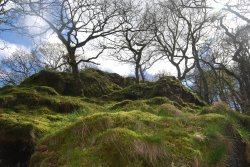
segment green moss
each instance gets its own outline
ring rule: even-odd
[[[72,98],[59,96],[56,91],[52,88],[42,86],[40,87],[37,86],[33,88],[21,87],[13,87],[6,89],[5,90],[1,92],[0,99],[0,106],[3,108],[12,108],[17,111],[20,111],[28,109],[39,108],[39,106],[43,106],[42,107],[46,106],[52,110],[52,111],[64,113],[73,112],[74,110],[78,110],[83,107],[80,100],[77,98]]]
[[[237,143],[249,143],[250,125],[250,117],[232,111],[222,103],[203,107],[204,103],[185,88],[173,77],[162,78],[158,81],[134,85],[131,78],[131,83],[126,85],[127,80],[119,76],[92,69],[88,69],[81,73],[84,82],[91,87],[85,90],[90,96],[101,95],[106,95],[106,99],[95,98],[62,96],[63,91],[71,89],[64,85],[70,83],[70,79],[56,89],[45,86],[32,86],[6,87],[0,89],[0,141],[14,140],[12,141],[23,140],[34,141],[37,145],[29,166],[106,166],[113,167],[122,166],[133,167],[189,166],[226,166],[230,157],[235,156]],[[36,82],[49,84],[46,78],[41,79],[41,73],[30,78],[30,83]],[[49,75],[56,75],[58,80],[68,78],[68,73],[54,73]]]
[[[182,111],[175,107],[175,106],[168,103],[166,104],[162,104],[159,108],[158,114],[162,116],[180,116],[182,113]]]
[[[129,100],[126,100],[116,103],[109,108],[111,110],[119,111],[123,111],[140,110],[146,112],[154,113],[155,108],[154,110],[151,106],[150,106],[143,100],[133,101]]]
[[[226,147],[223,145],[215,145],[213,149],[212,150],[211,156],[210,156],[208,161],[209,161],[210,164],[217,164],[215,163],[222,159],[223,155],[224,157],[226,152]]]
[[[113,105],[110,109],[113,110],[121,109],[122,108],[129,104],[134,103],[130,100],[126,100],[119,102]]]
[[[49,95],[59,95],[55,90],[55,89],[50,87],[44,86],[35,86],[34,89],[40,93],[42,94]]]
[[[0,141],[20,140],[25,140],[29,138],[33,135],[34,131],[33,132],[34,126],[33,128],[32,124],[27,123],[23,122],[18,123],[16,122],[12,122],[8,120],[1,120],[0,123]]]
[[[125,79],[118,75],[106,73],[99,70],[93,69],[89,68],[91,69],[86,69],[82,71],[81,70],[80,77],[81,79],[83,84],[84,92],[85,96],[90,97],[99,97],[110,93],[114,91],[115,90],[120,90],[122,85],[126,85],[123,80],[125,80]],[[61,72],[62,73],[57,72],[47,71],[42,71],[32,76],[24,81],[21,85],[24,86],[32,86],[36,85],[41,86],[46,86],[54,88],[57,92],[63,95],[75,95],[74,85],[74,81],[73,77],[71,73]]]
[[[158,97],[163,97],[169,98],[169,99],[178,103],[179,105],[184,106],[186,101],[188,103],[193,103],[197,105],[203,106],[206,104],[202,101],[195,95],[188,90],[182,85],[181,85],[179,81],[175,80],[170,77],[171,78],[165,77],[167,78],[162,78],[155,82],[147,82],[129,86],[121,90],[115,91],[107,96],[106,97],[106,98],[116,100],[121,100],[128,99],[133,100],[146,99]],[[159,98],[154,101],[160,101],[160,98]],[[168,101],[165,98],[166,102]]]
[[[164,97],[156,97],[149,99],[145,102],[149,105],[161,105],[165,103],[170,103],[170,100],[168,98]]]

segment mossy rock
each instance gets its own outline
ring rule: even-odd
[[[43,86],[36,86],[31,88],[25,87],[11,87],[0,90],[1,95],[0,96],[0,107],[5,108],[14,108],[17,106],[25,106],[28,108],[32,108],[43,107],[45,106],[49,108],[53,111],[61,113],[69,113],[79,109],[82,108],[82,105],[76,101],[70,99],[66,97],[59,96],[57,92],[52,88]]]
[[[116,73],[110,73],[106,72],[96,69],[90,68],[88,68],[84,70],[81,72],[86,74],[90,73],[94,73],[98,74],[95,76],[103,76],[108,79],[113,83],[121,87],[125,87],[127,86],[136,84],[136,80],[135,77],[123,77]]]
[[[120,90],[122,86],[124,86],[128,84],[124,78],[117,74],[112,73],[108,73],[98,70],[90,68],[91,69],[86,69],[80,72],[80,77],[82,81],[82,86],[84,89],[84,95],[87,97],[99,97],[110,93],[114,91],[115,90]],[[38,73],[33,75],[20,84],[23,86],[32,86],[37,85],[42,86],[46,86],[54,88],[59,94],[64,95],[69,95],[74,96],[75,94],[74,85],[74,81],[73,77],[71,73],[61,72],[46,71],[42,71]]]
[[[222,103],[218,103],[212,106],[208,106],[187,89],[177,80],[173,77],[165,77],[153,82],[148,82],[137,84],[133,84],[133,78],[128,83],[127,78],[93,69],[86,69],[81,74],[84,83],[90,86],[85,89],[87,95],[94,98],[83,97],[61,96],[66,89],[70,93],[63,83],[61,89],[46,86],[47,82],[45,77],[44,85],[27,83],[17,87],[8,87],[0,88],[0,166],[17,166],[17,164],[25,166],[104,166],[116,167],[120,166],[135,167],[196,166],[219,166],[224,167],[231,166],[240,167],[249,166],[250,130],[250,116],[234,112]],[[56,73],[50,75],[60,75],[56,78],[63,80],[68,77],[67,83],[70,87],[71,77],[68,73]],[[95,99],[96,95],[104,97]],[[30,165],[28,160],[31,156]]]
[[[20,84],[23,86],[32,86],[36,85],[41,86],[46,86],[54,88],[57,92],[61,94],[68,95],[72,94],[73,91],[71,87],[73,80],[72,76],[68,73],[64,72],[60,72],[46,71],[43,70],[38,73],[33,75],[25,80]]]
[[[111,110],[115,110],[120,109],[128,105],[129,104],[133,103],[133,101],[129,100],[125,100],[120,102],[119,102],[114,105],[111,107],[110,108]]]
[[[14,123],[9,121],[3,120],[0,119],[0,166],[28,166],[30,158],[34,151],[36,138],[36,133],[34,127],[30,124],[18,123]]]
[[[132,100],[145,99],[157,97],[166,97],[173,101],[174,101],[181,105],[185,105],[185,103],[193,103],[202,106],[206,104],[201,100],[194,94],[186,88],[174,77],[164,77],[155,82],[148,82],[137,84],[136,85],[135,78],[131,77],[124,78],[117,74],[104,72],[100,70],[89,68],[81,71],[80,76],[83,85],[82,86],[84,89],[84,95],[87,97],[103,97],[107,99],[118,100],[123,100],[128,99]],[[32,76],[24,81],[21,85],[25,86],[33,86],[35,85],[53,87],[60,95],[74,95],[74,87],[73,78],[70,73],[62,72],[42,71]]]
[[[146,102],[146,104],[151,105],[161,105],[165,103],[170,103],[170,100],[168,98],[164,97],[153,97],[155,98],[148,99]]]
[[[164,77],[155,82],[151,82],[141,83],[136,85],[132,85],[124,88],[124,89],[116,91],[106,96],[105,97],[109,99],[118,100],[122,100],[127,99],[131,100],[146,99],[157,97],[165,97],[171,100],[176,102],[180,105],[184,106],[186,102],[187,103],[192,103],[199,106],[204,106],[205,104],[206,103],[201,100],[194,94],[186,88],[177,80],[173,77]]]
[[[121,88],[120,86],[113,82],[112,81],[107,74],[99,70],[87,69],[83,71],[80,74],[84,89],[84,95],[87,97],[99,97],[110,93],[114,91],[115,90],[120,90]]]

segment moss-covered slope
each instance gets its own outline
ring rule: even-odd
[[[29,161],[30,156],[34,151],[35,144],[42,138],[50,135],[61,129],[62,129],[72,124],[82,116],[92,112],[96,109],[103,107],[94,103],[102,103],[90,99],[62,96],[60,96],[53,88],[42,86],[36,86],[32,87],[6,87],[0,89],[0,166],[17,166],[26,167]]]
[[[168,102],[159,105],[149,104],[156,99],[148,99],[150,100],[129,101],[125,101],[118,104],[111,104],[108,110],[87,115],[74,124],[43,140],[39,143],[32,157],[30,166],[107,166],[111,167],[124,166],[130,167],[131,166],[137,167],[150,166],[148,167],[183,166],[217,166],[224,167],[228,166],[237,167],[247,167],[249,164],[249,131],[248,127],[241,123],[241,116],[229,110],[222,103],[209,108],[211,113],[202,114],[198,111],[190,113],[191,108],[184,107],[179,109],[172,104]],[[246,122],[250,122],[250,117],[244,116]],[[127,110],[125,106],[129,106]],[[120,105],[122,103],[127,105]]]
[[[135,79],[130,77],[126,78],[124,78],[117,74],[104,72],[96,69],[89,68],[82,71],[80,74],[84,89],[84,95],[88,97],[98,97],[109,94],[110,93],[116,90],[120,90],[121,88],[135,83]],[[25,80],[21,85],[26,86],[31,86],[35,85],[44,86],[48,86],[53,88],[59,93],[63,95],[74,95],[73,92],[74,92],[73,88],[73,78],[71,74],[71,73],[62,72],[42,71],[38,73]]]
[[[173,167],[193,166],[198,167],[246,167],[250,166],[250,117],[239,113],[234,112],[223,103],[218,103],[212,106],[206,105],[177,81],[170,77],[161,79],[155,82],[149,82],[138,85],[127,84],[122,77],[90,69],[90,73],[82,74],[86,78],[95,78],[85,81],[96,86],[89,87],[90,93],[99,91],[96,87],[101,87],[103,82],[109,83],[102,92],[103,98],[64,96],[62,91],[43,85],[39,78],[33,79],[42,73],[35,75],[17,87],[6,87],[0,89],[0,166],[62,167],[60,166],[71,167],[88,166],[109,167],[164,167],[168,166]],[[66,79],[63,73],[48,73],[52,75],[62,76],[62,80]],[[50,82],[45,77],[46,85]],[[55,79],[54,88],[58,84]],[[30,84],[36,82],[38,84]]]

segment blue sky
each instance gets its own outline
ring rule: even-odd
[[[32,47],[32,42],[31,38],[28,37],[20,34],[16,32],[12,31],[4,31],[6,32],[2,32],[0,35],[0,39],[6,41],[10,43],[19,45],[23,45],[29,48]]]

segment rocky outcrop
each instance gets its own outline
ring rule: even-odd
[[[0,166],[5,167],[27,167],[29,163],[30,158],[34,151],[35,145],[35,136],[33,127],[31,125],[19,124],[14,124],[10,122],[0,120]]]

